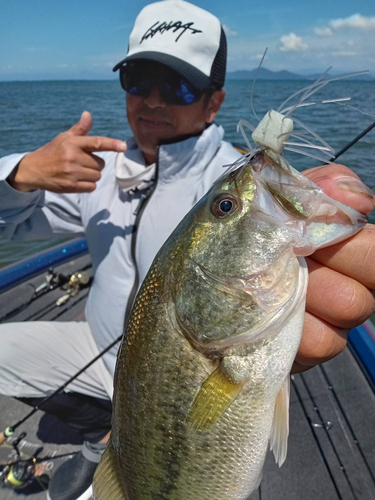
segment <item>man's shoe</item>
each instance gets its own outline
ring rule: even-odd
[[[92,482],[95,471],[100,461],[101,456],[105,449],[106,445],[101,443],[95,444],[84,442],[82,450],[71,459],[63,463],[56,471],[50,480],[47,495],[47,500],[88,500],[92,498]]]

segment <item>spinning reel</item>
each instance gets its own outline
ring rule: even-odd
[[[43,449],[43,447],[38,448],[31,458],[26,459],[22,459],[18,446],[22,439],[27,435],[24,431],[12,444],[16,454],[16,460],[8,464],[0,465],[3,468],[0,471],[0,483],[2,482],[7,488],[18,489],[23,488],[30,484],[35,479],[35,468],[37,461],[37,456]]]

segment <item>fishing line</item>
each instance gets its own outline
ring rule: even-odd
[[[268,50],[268,47],[267,47],[264,52],[263,56],[258,66],[253,82],[250,95],[250,106],[253,113],[255,117],[259,122],[261,121],[255,110],[253,102],[253,96],[254,92],[255,84],[257,80],[258,74],[261,67],[264,59]]]
[[[332,472],[325,455],[312,424],[312,421],[308,414],[307,410],[305,406],[301,395],[298,389],[297,385],[295,381],[295,376],[291,375],[291,381],[293,386],[299,402],[305,417],[309,425],[310,430],[317,446],[328,473],[330,477],[339,500],[343,500]]]
[[[327,438],[330,444],[338,462],[340,469],[344,475],[349,487],[352,494],[355,500],[358,498],[353,487],[344,465],[341,459],[334,443],[325,422],[323,418],[307,383],[303,375],[304,374],[300,374],[301,379],[305,387],[305,389],[313,406],[314,410],[317,414],[320,420],[321,425],[325,432]]]
[[[365,456],[361,446],[352,426],[351,425],[347,416],[342,406],[339,398],[336,391],[329,378],[326,371],[322,365],[319,365],[320,371],[324,378],[328,386],[329,392],[329,397],[332,401],[332,395],[339,409],[352,436],[354,444],[356,445],[361,456],[372,479],[375,484],[375,476]],[[331,403],[335,410],[333,403],[331,402]]]
[[[41,463],[45,461],[55,460],[56,459],[68,457],[78,454],[78,452],[77,451],[73,451],[71,452],[62,454],[51,456],[47,456],[40,458],[36,458],[36,463]],[[9,465],[9,466],[17,464],[20,461],[16,461],[12,462],[5,465]],[[29,457],[31,458],[27,458],[23,459],[26,461],[33,457]]]

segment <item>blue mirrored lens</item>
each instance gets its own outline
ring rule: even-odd
[[[170,76],[172,77],[145,74],[145,71],[129,70],[125,74],[124,72],[123,85],[124,89],[131,94],[146,97],[154,87],[158,88],[161,96],[164,101],[169,104],[184,105],[190,104],[197,100],[201,95],[201,91],[197,90],[188,82],[177,76]]]
[[[177,96],[180,97],[183,102],[187,104],[191,104],[195,99],[197,95],[193,93],[189,87],[188,83],[182,80],[181,79],[180,87],[176,92]]]

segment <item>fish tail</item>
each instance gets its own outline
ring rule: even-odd
[[[110,440],[102,457],[99,465],[96,470],[93,483],[94,499],[97,500],[129,500],[121,484],[118,474],[116,464],[114,458]]]

